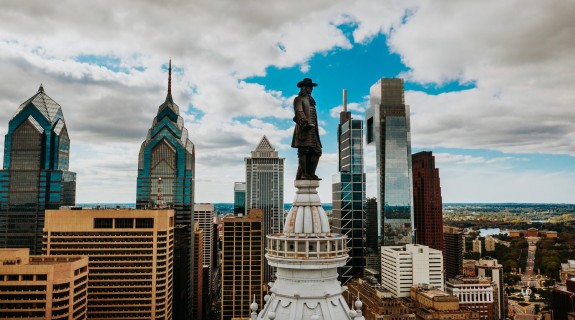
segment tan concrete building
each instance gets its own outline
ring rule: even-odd
[[[480,318],[479,312],[459,305],[459,298],[436,288],[425,285],[412,286],[410,296],[413,301],[415,306],[414,311],[416,315],[416,319],[434,320],[449,319],[462,319],[479,320]]]
[[[196,291],[193,296],[192,310],[192,314],[196,316],[196,319],[202,319],[203,313],[203,292],[204,288],[203,281],[203,266],[204,244],[204,231],[199,227],[199,223],[195,221],[194,226],[194,252],[195,262],[193,279],[195,286]]]
[[[482,252],[482,243],[480,239],[478,238],[472,241],[472,251],[475,252],[479,253],[481,256]]]
[[[221,320],[229,320],[236,318],[250,318],[250,307],[255,295],[257,304],[263,305],[264,280],[263,275],[263,262],[264,256],[262,219],[263,211],[259,209],[250,209],[247,216],[230,216],[223,218],[223,231],[221,273]]]
[[[485,237],[485,246],[486,252],[490,252],[495,251],[496,243],[496,239],[490,236],[486,236],[488,237]]]
[[[348,304],[354,305],[358,295],[363,303],[362,313],[366,320],[412,320],[416,319],[415,314],[410,312],[409,306],[405,303],[403,299],[393,298],[393,294],[388,290],[384,288],[374,280],[355,278],[348,283],[348,289],[342,293]]]
[[[0,319],[68,319],[86,319],[87,303],[88,258],[84,256],[57,257],[51,256],[29,256],[29,249],[0,249]]]
[[[43,247],[44,254],[61,256],[66,255],[84,255],[89,257],[88,316],[89,320],[106,319],[172,319],[174,234],[174,210],[132,210],[128,209],[88,210],[73,210],[47,210],[44,230]]]

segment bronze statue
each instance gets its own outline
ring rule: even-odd
[[[296,180],[321,180],[315,173],[319,159],[322,153],[322,147],[319,134],[317,114],[315,106],[315,101],[311,95],[313,88],[318,85],[309,78],[305,78],[296,85],[301,89],[298,95],[294,100],[294,110],[295,114],[293,121],[296,123],[291,146],[298,149],[298,170],[296,176]]]

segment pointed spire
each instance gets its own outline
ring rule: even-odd
[[[172,102],[173,104],[173,100],[171,92],[171,84],[172,70],[171,63],[171,59],[170,57],[169,64],[169,70],[168,87],[168,91],[166,99],[166,102]]]
[[[43,85],[41,82],[39,89],[38,88],[38,93],[44,93],[44,90]]]

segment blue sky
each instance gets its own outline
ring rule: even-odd
[[[196,148],[196,202],[232,202],[234,182],[244,180],[244,159],[265,134],[286,161],[285,202],[294,197],[291,182],[296,171],[295,151],[289,147],[292,131],[292,101],[301,78],[310,77],[320,85],[313,92],[319,107],[324,151],[319,172],[323,178],[320,194],[323,202],[330,202],[331,178],[337,167],[335,135],[344,87],[348,92],[348,105],[355,118],[363,119],[369,87],[382,77],[401,77],[405,79],[405,99],[411,110],[412,151],[432,150],[439,168],[444,202],[575,202],[575,118],[573,89],[575,64],[575,24],[569,13],[575,11],[575,3],[556,0],[549,2],[527,1],[440,2],[355,0],[351,1],[272,1],[263,8],[257,1],[227,2],[225,6],[211,1],[174,1],[168,7],[151,0],[118,2],[113,12],[103,3],[78,4],[68,0],[57,7],[41,1],[8,2],[0,13],[0,71],[5,80],[0,85],[0,130],[5,132],[10,115],[43,84],[47,94],[62,105],[71,139],[71,170],[78,172],[77,202],[134,202],[138,150],[166,93],[168,59],[174,64],[173,94]],[[375,196],[374,149],[366,147],[367,196]]]

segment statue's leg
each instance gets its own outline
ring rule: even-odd
[[[296,176],[296,180],[304,180],[309,179],[308,174],[308,156],[309,152],[307,147],[302,147],[298,149],[298,165],[299,163],[298,170]]]
[[[318,165],[320,156],[321,156],[321,149],[317,148],[313,148],[308,154],[309,160],[309,176],[314,179],[318,180],[322,180],[315,173],[316,170]]]

